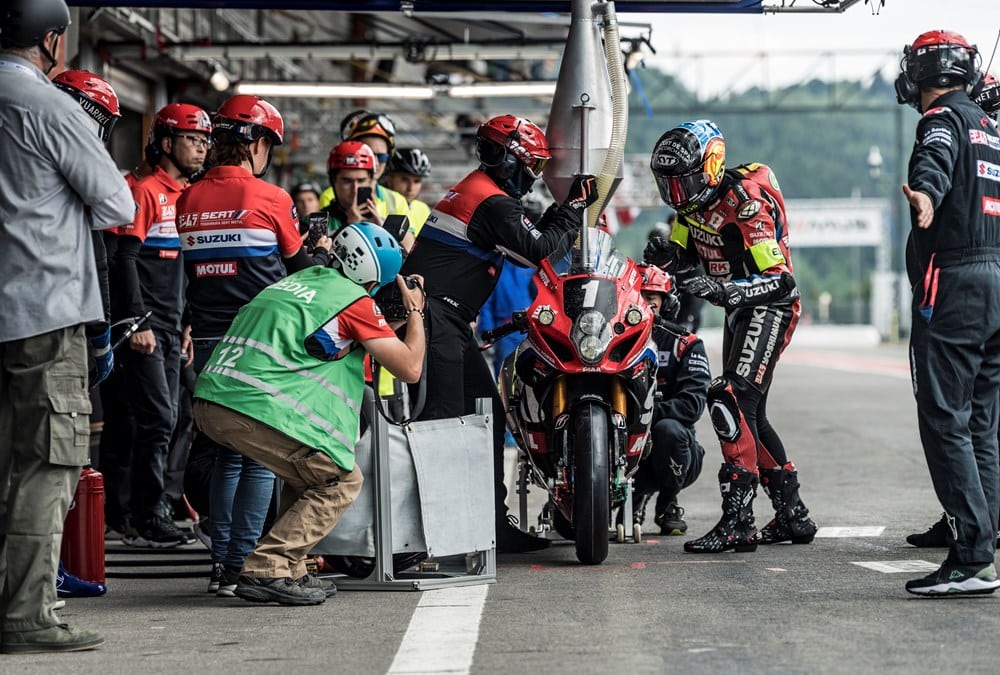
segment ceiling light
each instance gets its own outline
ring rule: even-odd
[[[429,99],[435,97],[435,90],[431,86],[356,83],[336,84],[308,84],[260,82],[239,83],[236,87],[237,93],[255,95],[265,97],[314,98],[382,98]]]
[[[222,68],[219,64],[213,64],[212,73],[209,78],[209,84],[215,91],[222,92],[227,90],[231,84],[231,79]]]
[[[489,97],[549,96],[553,96],[556,86],[556,81],[541,81],[539,82],[490,82],[467,85],[459,85],[450,87],[448,91],[451,97],[462,98]]]

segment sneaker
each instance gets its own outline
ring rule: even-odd
[[[505,519],[496,525],[496,553],[516,553],[536,551],[548,548],[550,544],[549,540],[529,535],[513,525],[510,521]]]
[[[235,595],[248,601],[265,603],[274,602],[282,605],[303,606],[322,604],[326,599],[325,592],[317,588],[304,588],[290,578],[256,578],[240,575],[235,591]]]
[[[941,518],[936,522],[926,531],[922,533],[912,533],[906,537],[906,542],[915,547],[922,548],[949,547],[952,539],[950,528],[947,523],[945,514],[942,514]]]
[[[964,565],[956,564],[945,561],[938,570],[925,577],[906,582],[905,587],[908,592],[919,595],[941,597],[967,595],[989,594],[994,592],[1000,585],[994,564]]]
[[[308,573],[297,581],[300,587],[307,589],[317,589],[323,591],[327,598],[334,596],[337,592],[337,588],[332,580],[322,578],[312,573]]]
[[[238,584],[240,576],[240,569],[235,567],[223,566],[218,588],[216,593],[217,597],[235,597],[235,590]]]
[[[125,543],[132,546],[159,548],[171,548],[187,543],[193,543],[193,538],[189,540],[187,535],[181,532],[171,520],[159,515],[155,515],[149,519],[136,531],[137,537],[133,539],[132,543],[128,542],[126,534]]]
[[[124,545],[134,547],[149,547],[150,545],[148,541],[142,537],[136,528],[132,524],[131,519],[125,521],[121,540]]]
[[[39,630],[21,631],[5,630],[3,637],[3,641],[0,645],[0,652],[10,654],[27,654],[89,650],[103,645],[105,641],[103,637],[94,632],[77,629],[64,624],[59,624]]]
[[[688,528],[687,524],[683,517],[685,512],[683,508],[679,506],[676,501],[671,501],[662,512],[658,512],[653,520],[660,528],[660,535],[677,536],[685,534]]]
[[[123,539],[124,533],[120,530],[115,528],[110,525],[106,525],[105,531],[104,535],[105,541],[118,541]]]
[[[185,527],[181,528],[177,528],[181,534],[183,538],[181,544],[184,545],[188,545],[193,544],[198,541],[198,537],[196,535],[193,527]]]
[[[213,563],[207,590],[208,593],[217,593],[219,589],[220,584],[224,570],[224,565],[221,563]]]
[[[68,572],[60,561],[57,572],[56,581],[57,597],[62,598],[85,597],[95,597],[105,595],[107,591],[107,587],[103,584],[86,581],[75,576]]]

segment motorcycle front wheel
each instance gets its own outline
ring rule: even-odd
[[[573,520],[577,558],[583,564],[598,564],[604,561],[608,554],[609,541],[608,530],[610,509],[609,496],[610,475],[609,470],[609,445],[607,415],[601,406],[585,402],[574,412],[573,427],[574,483]]]

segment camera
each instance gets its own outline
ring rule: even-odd
[[[402,294],[396,282],[385,285],[378,291],[374,297],[375,302],[381,310],[384,317],[390,322],[399,321],[404,321],[407,317],[407,310],[403,303]],[[408,276],[404,278],[406,286],[411,289],[420,288],[417,280]]]

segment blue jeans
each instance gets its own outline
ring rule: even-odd
[[[210,484],[209,507],[213,562],[240,569],[245,559],[254,549],[262,533],[275,482],[274,474],[254,461],[220,444],[216,444],[215,462]],[[197,340],[194,344],[195,359],[194,366],[197,373],[202,371],[218,341],[214,340]],[[201,441],[215,443],[206,437]]]
[[[219,562],[228,567],[241,568],[246,557],[254,550],[261,535],[272,494],[275,480],[274,474],[254,461],[221,445],[217,451],[210,489],[210,517],[213,562]]]

